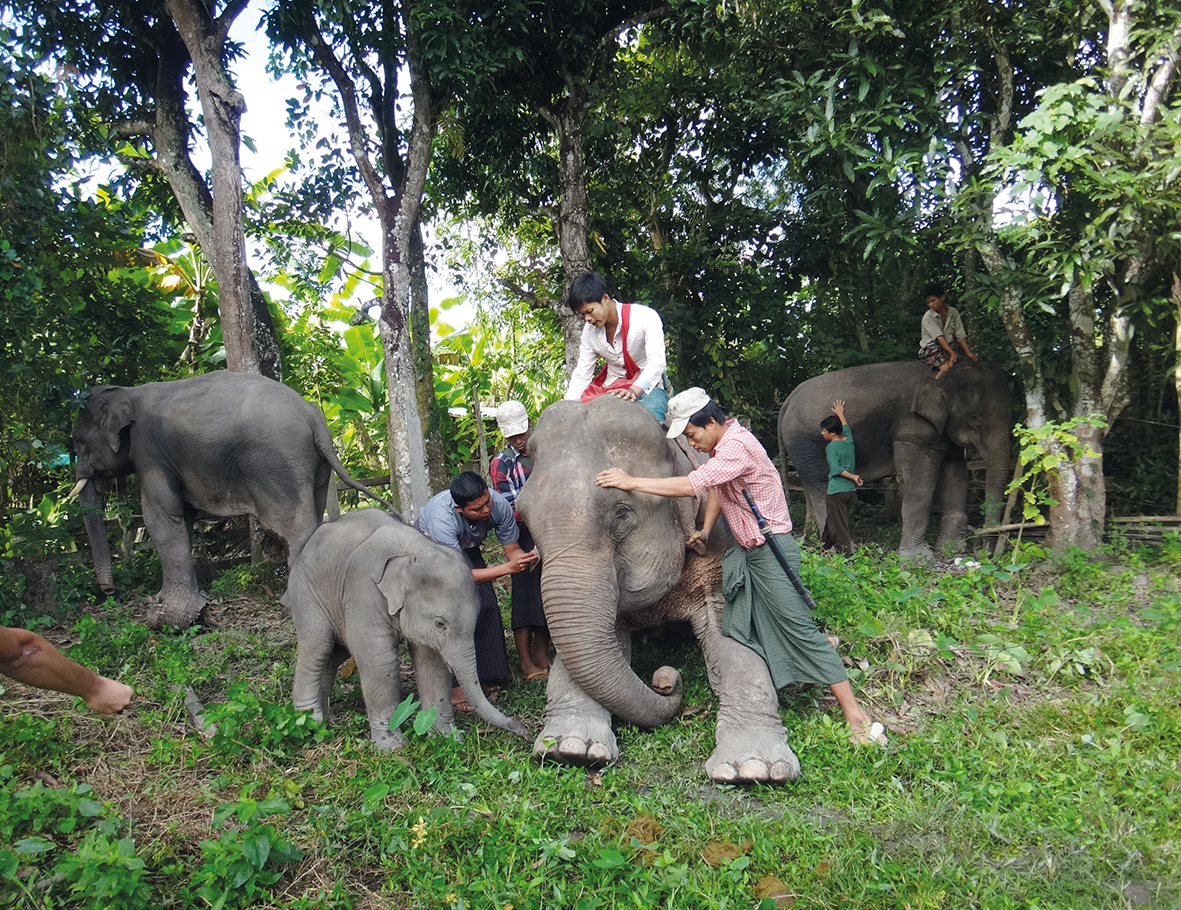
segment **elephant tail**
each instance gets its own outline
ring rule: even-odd
[[[398,520],[405,523],[400,510],[388,500],[376,494],[363,484],[356,480],[347,472],[336,453],[326,421],[318,409],[313,432],[316,446],[321,455],[344,484],[382,505]]]

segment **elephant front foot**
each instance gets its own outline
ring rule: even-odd
[[[207,605],[207,598],[199,591],[163,590],[150,601],[147,616],[147,623],[150,628],[157,629],[165,625],[187,628],[198,622],[201,618]]]
[[[780,783],[796,780],[800,773],[800,765],[797,757],[787,743],[785,733],[781,727],[777,730],[751,730],[724,737],[719,734],[717,747],[704,765],[710,779],[719,783],[747,783],[751,782]]]
[[[610,714],[604,711],[601,717],[547,715],[546,725],[536,739],[533,748],[534,754],[542,758],[579,766],[597,766],[609,763],[618,759],[619,751],[617,740],[611,726]]]
[[[370,722],[371,732],[371,740],[376,748],[383,751],[391,751],[399,749],[404,744],[404,737],[400,730],[389,730],[389,717],[383,721]]]

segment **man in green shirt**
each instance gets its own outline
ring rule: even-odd
[[[827,520],[821,536],[823,545],[846,555],[853,555],[854,547],[848,521],[848,511],[857,490],[863,483],[861,477],[855,473],[855,453],[853,435],[844,415],[844,399],[837,399],[832,406],[833,414],[826,417],[821,421],[821,434],[827,444],[826,453],[829,469],[829,484],[827,490]]]

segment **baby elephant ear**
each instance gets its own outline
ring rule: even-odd
[[[398,616],[404,606],[409,572],[415,561],[414,555],[402,555],[396,554],[388,557],[384,562],[379,564],[372,577],[374,582],[386,601],[388,611],[391,616]]]

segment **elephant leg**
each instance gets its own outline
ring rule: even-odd
[[[428,646],[411,643],[410,649],[418,695],[422,711],[434,706],[437,711],[433,729],[436,733],[449,734],[456,732],[453,709],[450,698],[451,688],[451,671],[441,656]]]
[[[939,499],[942,515],[937,545],[941,552],[945,544],[958,541],[968,530],[968,522],[966,512],[968,481],[967,463],[962,450],[955,451],[943,461],[940,467],[938,482]]]
[[[315,497],[312,491],[304,491],[297,502],[291,503],[260,504],[257,516],[260,523],[283,538],[288,548],[288,568],[293,567],[307,542],[318,527],[323,514],[322,508],[317,513],[314,503]]]
[[[799,762],[789,745],[778,707],[778,697],[765,661],[748,647],[723,635],[721,630],[722,598],[719,592],[708,595],[706,609],[698,612],[691,619],[694,631],[702,647],[711,686],[719,700],[715,750],[704,765],[708,775],[714,781],[725,783],[752,782],[782,782],[796,779],[800,772]]]
[[[925,540],[934,498],[934,491],[943,455],[943,448],[933,448],[921,443],[896,443],[894,451],[895,465],[901,482],[902,502],[902,532],[898,555],[906,558],[931,558],[932,552]]]
[[[612,728],[612,720],[610,712],[592,699],[575,684],[566,670],[560,650],[551,666],[547,686],[547,700],[545,725],[535,741],[533,751],[537,755],[571,764],[594,766],[614,761],[619,757],[618,743]],[[617,633],[625,660],[630,661],[631,643],[630,633],[618,629]]]
[[[300,711],[310,711],[315,720],[326,723],[329,719],[329,704],[336,672],[347,656],[347,651],[336,644],[326,624],[323,628],[300,627],[293,691],[293,706]]]
[[[401,699],[400,670],[397,642],[388,636],[368,635],[352,652],[357,664],[372,740],[378,749],[391,750],[399,748],[405,739],[399,730],[390,730],[389,723]]]
[[[186,627],[197,621],[206,604],[206,599],[199,589],[191,549],[191,524],[175,481],[155,481],[141,477],[142,507],[145,527],[159,554],[164,584],[148,612],[148,624],[154,628],[165,624]]]

